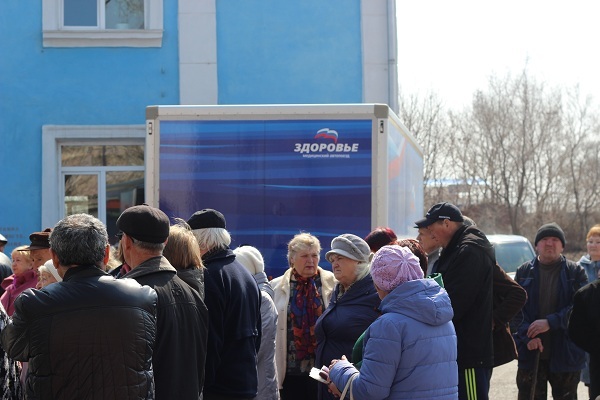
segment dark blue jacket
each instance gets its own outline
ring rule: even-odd
[[[568,337],[567,331],[568,327],[568,319],[572,308],[574,294],[587,283],[587,277],[584,269],[575,263],[561,256],[561,268],[559,281],[557,309],[554,313],[547,315],[539,315],[539,262],[537,258],[520,266],[516,271],[515,279],[527,292],[528,300],[523,308],[519,326],[514,336],[518,352],[518,367],[527,370],[533,369],[535,352],[527,350],[527,344],[531,339],[527,337],[527,331],[531,323],[538,319],[547,319],[552,333],[550,343],[543,343],[544,347],[550,347],[551,351],[550,366],[550,372],[574,372],[582,369],[584,364],[584,351],[575,345]]]
[[[204,394],[208,395],[253,398],[257,395],[258,382],[257,361],[257,353],[260,346],[261,334],[261,317],[260,312],[261,296],[257,283],[247,269],[235,260],[235,255],[231,249],[227,248],[203,254],[203,262],[205,266],[205,302],[208,309],[209,321],[208,348],[206,361]]]
[[[142,285],[148,285],[156,291],[158,297],[157,310],[157,326],[156,343],[152,360],[155,376],[156,400],[173,399],[198,399],[201,395],[204,381],[205,367],[204,361],[207,353],[208,312],[198,292],[192,288],[177,276],[177,272],[165,257],[157,256],[146,260],[121,277],[132,278]]]
[[[329,366],[332,359],[340,359],[343,354],[350,358],[354,344],[358,338],[380,315],[378,308],[380,304],[380,300],[375,288],[370,273],[360,280],[354,283],[346,293],[338,300],[340,284],[337,284],[328,307],[316,322],[315,331],[317,339],[317,348],[315,360],[316,366],[320,368],[323,365]],[[327,390],[326,385],[319,385],[319,399],[336,399]]]

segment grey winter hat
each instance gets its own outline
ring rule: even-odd
[[[325,258],[331,263],[330,257],[334,254],[338,254],[356,261],[363,262],[369,262],[370,249],[367,243],[361,238],[352,234],[342,234],[331,241],[331,250],[326,253]]]

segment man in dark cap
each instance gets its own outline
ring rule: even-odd
[[[257,370],[257,354],[260,344],[261,323],[260,314],[260,305],[261,299],[259,289],[251,274],[235,258],[235,254],[229,247],[231,240],[223,214],[213,209],[204,209],[193,214],[187,221],[199,243],[203,262],[206,268],[205,279],[205,299],[209,312],[209,327],[208,350],[206,362],[205,400],[220,399],[243,399],[254,398],[257,394],[258,381]]]
[[[584,365],[585,352],[575,345],[567,335],[568,320],[573,304],[574,293],[588,282],[584,268],[574,262],[566,259],[562,254],[566,243],[563,230],[555,222],[540,226],[535,238],[535,247],[538,255],[532,260],[521,265],[516,272],[515,279],[527,292],[528,298],[523,309],[522,320],[514,336],[518,352],[517,384],[519,391],[519,399],[528,397],[533,388],[535,392],[535,399],[547,398],[547,387],[549,382],[552,388],[552,397],[558,399],[576,399],[580,373]],[[535,390],[532,386],[534,379],[533,373],[537,362],[538,364]]]
[[[208,316],[206,307],[199,294],[176,275],[176,270],[162,254],[169,235],[170,223],[166,214],[159,209],[146,205],[138,205],[125,210],[118,219],[117,223],[125,264],[117,269],[114,273],[119,278],[131,278],[143,285],[147,285],[155,289],[158,295],[157,332],[157,342],[154,351],[153,362],[155,378],[156,399],[198,399],[202,395],[208,324]]]
[[[49,237],[52,231],[52,228],[47,228],[40,232],[33,232],[29,237],[31,244],[22,250],[25,251],[29,251],[32,261],[33,269],[37,272],[40,267],[47,261],[51,259],[51,255]],[[37,283],[36,288],[41,289],[41,282]]]
[[[43,265],[47,261],[51,259],[51,255],[49,237],[51,233],[52,229],[47,227],[44,231],[40,232],[33,232],[29,237],[31,244],[27,247],[22,250],[25,251],[29,251],[33,264],[34,269],[37,271],[39,267]]]
[[[438,260],[433,267],[432,273],[441,273],[445,287],[451,299],[454,312],[453,322],[456,330],[458,355],[457,360],[459,371],[458,383],[459,399],[467,399],[476,398],[482,400],[488,399],[489,386],[493,364],[493,342],[492,337],[493,303],[492,288],[493,268],[496,263],[494,250],[483,232],[473,226],[466,226],[461,211],[452,203],[444,202],[432,206],[424,218],[416,222],[416,228],[421,230],[426,228],[434,241],[443,248]]]
[[[110,247],[106,228],[102,222],[88,214],[74,214],[58,222],[50,236],[53,263],[64,280],[40,290],[28,289],[17,297],[12,321],[1,331],[1,342],[9,357],[21,361],[28,361],[28,372],[26,380],[26,398],[34,399],[139,399],[154,398],[152,357],[156,334],[156,315],[157,295],[151,288],[142,286],[130,279],[116,280],[102,270],[109,257]]]

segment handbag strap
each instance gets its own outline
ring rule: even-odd
[[[359,373],[357,372],[351,376],[347,382],[341,394],[340,399],[340,400],[344,400],[346,395],[349,390],[350,392],[350,400],[353,400],[352,387],[353,380],[356,378]]]

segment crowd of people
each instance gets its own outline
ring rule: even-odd
[[[316,236],[302,231],[288,241],[286,273],[268,281],[263,256],[257,248],[245,244],[233,249],[224,214],[212,208],[197,211],[186,220],[175,218],[172,222],[162,210],[144,204],[126,209],[116,221],[118,244],[111,247],[104,223],[89,214],[67,215],[52,228],[30,234],[30,244],[18,246],[11,252],[10,271],[0,256],[0,399],[157,399],[256,400],[413,399],[488,399],[493,368],[518,359],[516,379],[519,399],[546,399],[548,383],[555,399],[576,399],[580,379],[588,386],[591,400],[600,396],[600,251],[600,225],[594,226],[587,235],[587,253],[577,263],[564,258],[565,234],[555,222],[542,225],[535,236],[536,257],[518,267],[514,280],[497,264],[493,247],[474,221],[449,202],[433,205],[423,218],[415,222],[416,239],[398,237],[390,227],[377,227],[364,238],[345,232],[332,240],[324,258],[331,266],[321,267],[322,245]],[[0,234],[0,251],[7,243]]]

